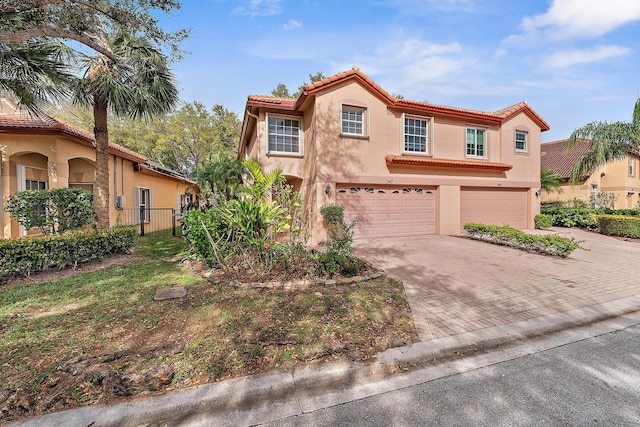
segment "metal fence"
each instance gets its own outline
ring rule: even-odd
[[[137,225],[138,227],[140,236],[150,235],[155,236],[176,236],[176,231],[177,221],[176,210],[172,208],[147,208],[141,207],[140,209],[132,208],[119,209],[120,216],[119,224],[128,225]]]

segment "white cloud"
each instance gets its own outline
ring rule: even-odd
[[[554,0],[546,13],[524,17],[521,24],[521,28],[525,34],[529,34],[542,31],[550,38],[554,39],[577,38],[575,39],[593,38],[603,35],[629,23],[640,21],[640,1],[636,0]]]
[[[283,29],[287,31],[291,31],[303,27],[303,24],[297,20],[291,19],[283,26]]]
[[[249,0],[246,4],[236,7],[233,11],[233,13],[251,16],[271,16],[280,14],[282,11],[280,3],[283,1],[281,0]]]
[[[555,69],[562,68],[566,68],[574,65],[598,62],[612,58],[627,55],[633,51],[629,48],[613,45],[607,45],[605,46],[599,46],[585,49],[558,51],[545,58],[542,62],[542,67]]]

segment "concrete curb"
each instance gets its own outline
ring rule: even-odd
[[[376,362],[368,364],[343,361],[306,365],[289,372],[273,372],[179,390],[162,396],[140,399],[130,402],[106,406],[92,406],[36,417],[13,426],[73,426],[208,425],[252,425],[296,415],[398,389],[535,353],[570,343],[640,324],[640,295],[546,316],[390,349],[379,354]]]

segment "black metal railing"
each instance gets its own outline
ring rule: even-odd
[[[140,236],[150,235],[157,236],[167,236],[169,235],[176,236],[176,222],[177,224],[176,210],[172,208],[148,208],[143,207],[139,208],[127,208],[119,210],[119,218],[118,223],[125,225],[138,225]]]

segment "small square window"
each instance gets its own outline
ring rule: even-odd
[[[407,153],[418,153],[427,154],[428,140],[428,120],[419,118],[405,117],[404,120],[404,140],[403,151]]]
[[[341,116],[341,133],[345,135],[350,135],[365,136],[365,122],[366,110],[362,108],[347,106],[343,106]]]
[[[515,150],[521,152],[526,152],[527,150],[527,134],[526,132],[516,131],[515,136]]]

